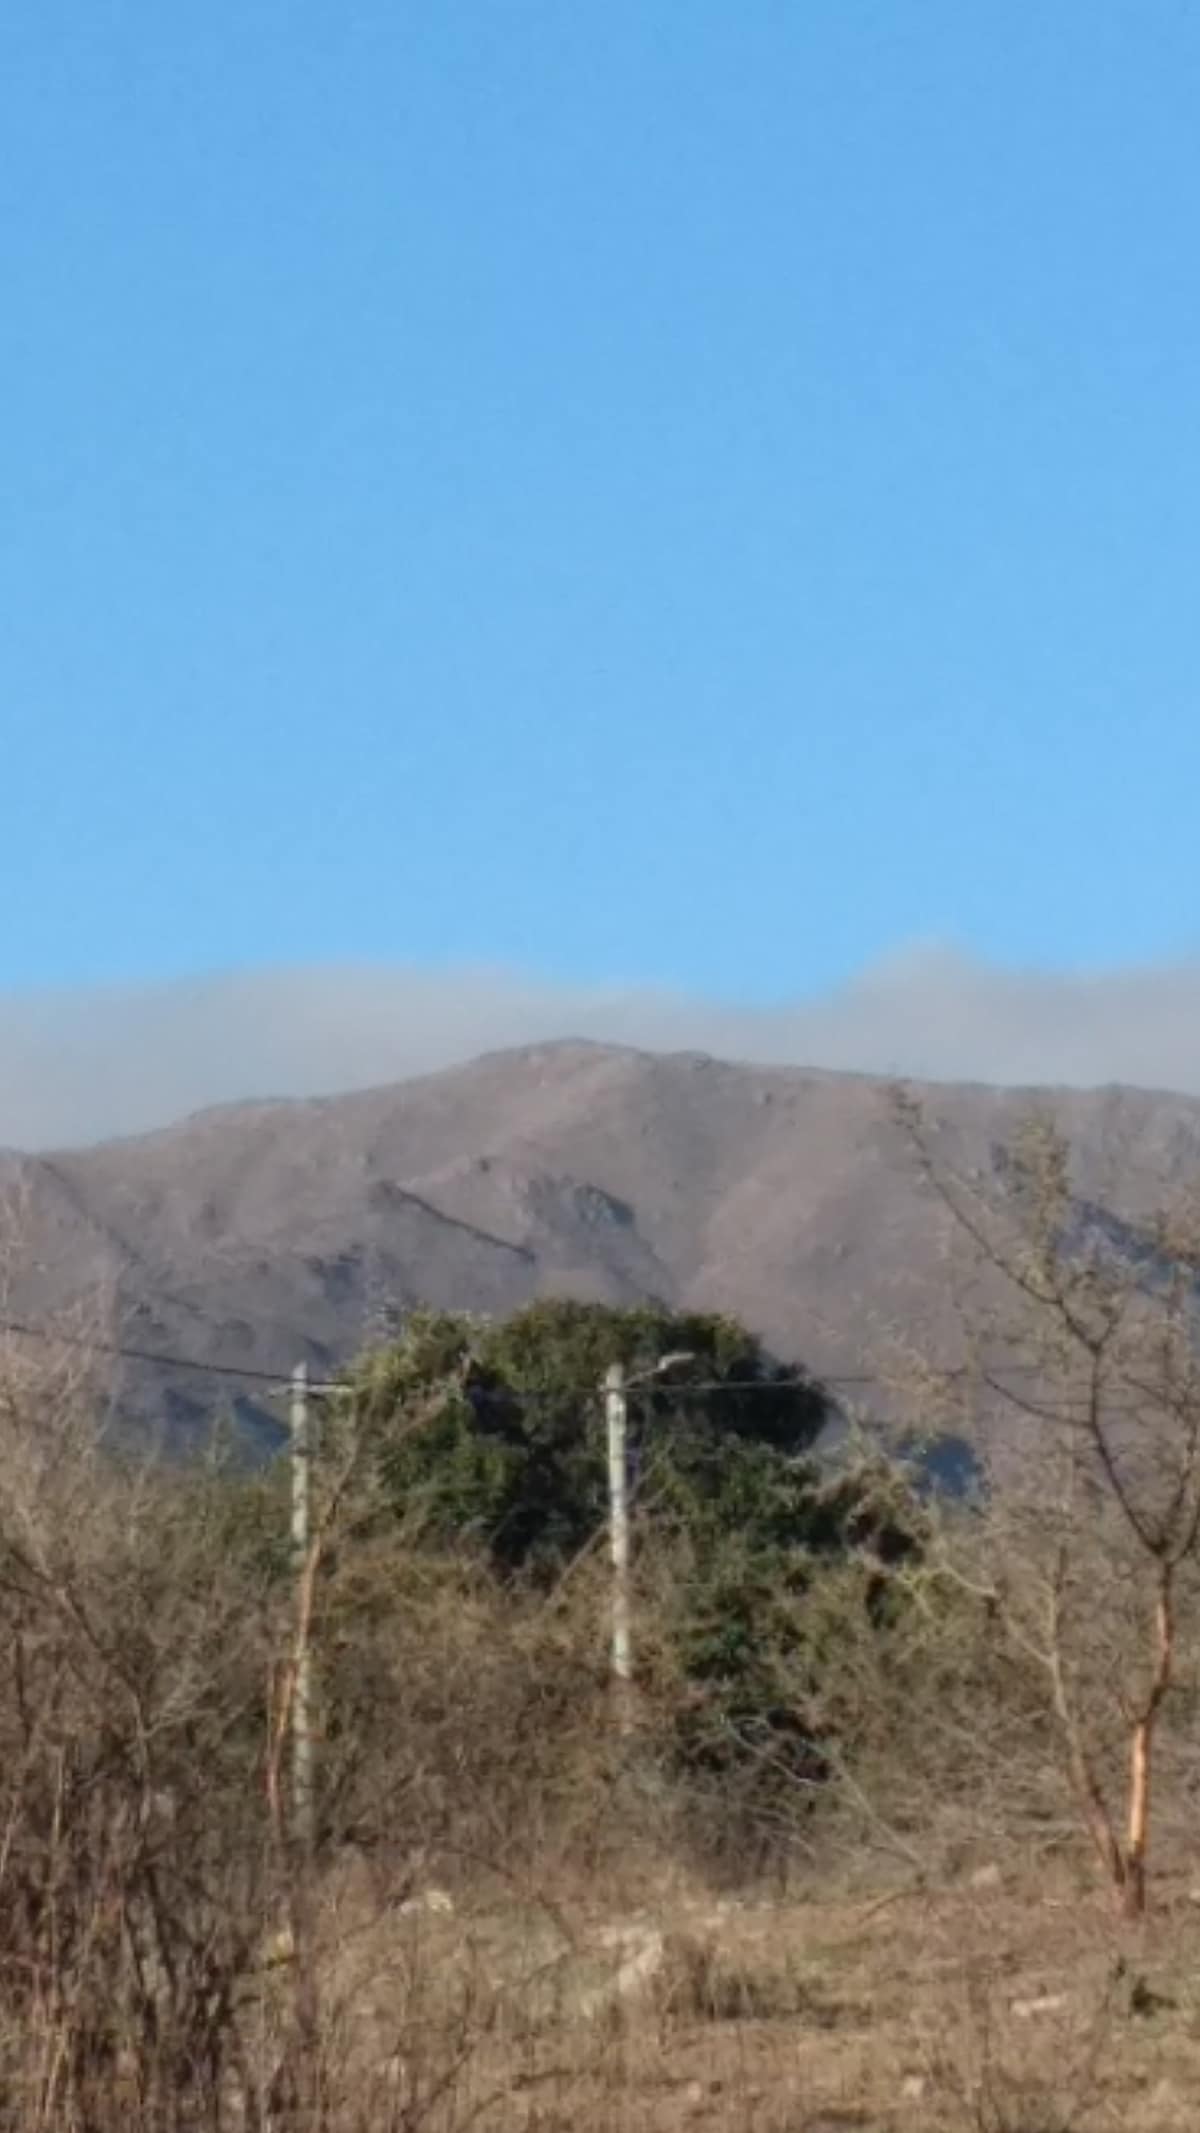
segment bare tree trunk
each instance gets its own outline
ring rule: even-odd
[[[1173,1588],[1173,1565],[1162,1564],[1155,1610],[1155,1667],[1147,1699],[1136,1720],[1131,1741],[1126,1858],[1123,1909],[1125,1917],[1135,1919],[1144,1915],[1146,1900],[1146,1869],[1150,1823],[1152,1760],[1158,1712],[1172,1681],[1174,1649]]]
[[[1126,1862],[1105,1795],[1087,1748],[1068,1689],[1061,1643],[1060,1599],[1063,1565],[1060,1559],[1051,1588],[1048,1631],[1048,1662],[1054,1708],[1061,1730],[1070,1782],[1086,1829],[1113,1890],[1121,1895],[1126,1887]]]
[[[1072,1781],[1088,1833],[1114,1891],[1125,1901],[1128,1878],[1127,1862],[1099,1787],[1086,1761],[1072,1750],[1069,1755]]]
[[[1127,1919],[1139,1919],[1144,1915],[1146,1904],[1146,1865],[1149,1812],[1152,1740],[1152,1722],[1144,1718],[1139,1720],[1134,1732],[1131,1749],[1127,1867],[1123,1890],[1122,1912]]]

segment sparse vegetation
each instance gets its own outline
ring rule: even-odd
[[[352,1370],[325,1418],[306,1563],[288,1553],[285,1475],[213,1457],[179,1471],[104,1443],[102,1390],[72,1348],[11,1349],[0,1366],[0,2128],[41,2133],[368,2133],[756,2127],[782,2133],[852,2125],[940,2133],[1092,2133],[1183,2128],[1200,2075],[1192,1887],[1200,1438],[1193,1314],[1199,1260],[1178,1217],[1114,1235],[1076,1217],[1063,1148],[1039,1125],[987,1181],[961,1179],[912,1113],[906,1124],[927,1176],[990,1276],[971,1285],[969,1341],[954,1372],[911,1371],[912,1413],[971,1442],[978,1489],[938,1502],[867,1439],[815,1456],[827,1395],[725,1318],[555,1302],[491,1324],[431,1313]],[[598,1384],[613,1358],[638,1376],[667,1354],[686,1358],[670,1382],[644,1377],[635,1418],[636,1726],[615,1727],[607,1674],[605,1491]],[[291,1825],[286,1756],[300,1622],[314,1652],[319,1720],[316,1844]],[[1089,1846],[1121,1904],[1096,1900]]]
[[[1194,1657],[1200,1605],[1200,1230],[1190,1207],[1159,1210],[1152,1221],[1115,1223],[1072,1194],[1069,1150],[1049,1119],[1034,1117],[999,1162],[997,1183],[964,1178],[938,1151],[917,1110],[907,1105],[902,1114],[922,1171],[967,1244],[985,1291],[977,1289],[970,1320],[970,1360],[956,1383],[934,1386],[939,1405],[951,1404],[978,1444],[986,1493],[967,1517],[945,1520],[928,1568],[980,1602],[1042,1680],[1046,1710],[1081,1821],[1121,1907],[1134,1919],[1146,1909],[1152,1787],[1161,1732],[1172,1701],[1195,1697]]]

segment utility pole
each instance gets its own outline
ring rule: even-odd
[[[625,1736],[633,1730],[634,1710],[630,1594],[630,1543],[628,1425],[628,1394],[631,1386],[644,1386],[666,1376],[672,1369],[696,1361],[692,1351],[672,1351],[629,1378],[620,1361],[609,1366],[603,1383],[607,1437],[611,1560],[611,1650],[610,1673],[618,1730]]]
[[[628,1453],[628,1402],[624,1367],[617,1361],[606,1372],[604,1392],[607,1436],[612,1581],[611,1586],[611,1677],[618,1730],[627,1735],[633,1723],[632,1690],[633,1677],[630,1616],[629,1568],[630,1554]]]
[[[293,1370],[289,1409],[292,1488],[291,1542],[296,1601],[296,1645],[291,1722],[293,1827],[297,1839],[305,1854],[311,1853],[314,1836],[314,1812],[311,1655],[306,1588],[310,1525],[311,1445],[308,1365],[302,1362]]]

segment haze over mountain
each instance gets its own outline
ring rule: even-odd
[[[267,1096],[307,1096],[371,1088],[467,1061],[488,1050],[551,1041],[566,1031],[590,1040],[657,1050],[702,1050],[727,1058],[934,1079],[1091,1086],[1116,1082],[1200,1093],[1200,961],[1159,963],[1089,972],[1008,970],[943,944],[901,948],[829,990],[756,1006],[666,987],[557,983],[499,968],[424,969],[365,964],[256,969],[142,985],[0,991],[0,1144],[35,1150],[154,1130],[201,1106]]]
[[[328,1099],[270,1102],[207,1111],[155,1135],[54,1155],[7,1158],[4,1176],[14,1238],[8,1310],[38,1321],[90,1296],[130,1343],[207,1362],[282,1374],[300,1357],[329,1370],[417,1303],[501,1313],[546,1292],[623,1302],[645,1297],[736,1311],[778,1351],[826,1374],[870,1371],[897,1330],[947,1354],[958,1334],[945,1276],[943,1228],[905,1153],[883,1082],[866,1076],[732,1065],[698,1054],[658,1055],[574,1041],[506,1052],[396,1086]],[[1200,1149],[1200,1101],[1120,1088],[1045,1095],[1078,1149],[1081,1189],[1131,1206],[1151,1200],[1163,1179],[1188,1172]],[[959,1162],[982,1168],[1031,1101],[1030,1093],[963,1084],[924,1092]],[[249,1421],[262,1414],[262,1387],[131,1367],[124,1396],[186,1435],[235,1398]]]

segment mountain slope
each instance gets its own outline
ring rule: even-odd
[[[908,1163],[883,1084],[866,1077],[742,1066],[568,1042],[501,1054],[397,1087],[321,1101],[256,1104],[206,1113],[150,1137],[10,1164],[5,1200],[15,1208],[10,1310],[38,1318],[88,1293],[107,1300],[125,1339],[208,1361],[275,1372],[301,1356],[329,1369],[416,1302],[501,1313],[547,1291],[617,1301],[646,1296],[736,1310],[778,1350],[831,1373],[869,1368],[894,1323],[943,1352],[955,1337],[935,1212]],[[1164,1179],[1194,1168],[1200,1144],[1200,1102],[1135,1090],[1044,1095],[1078,1148],[1081,1185],[1101,1204],[1146,1205]],[[958,1161],[981,1169],[1031,1101],[1029,1092],[941,1087],[924,1092]],[[214,1380],[132,1375],[129,1397],[186,1428],[214,1411]]]

